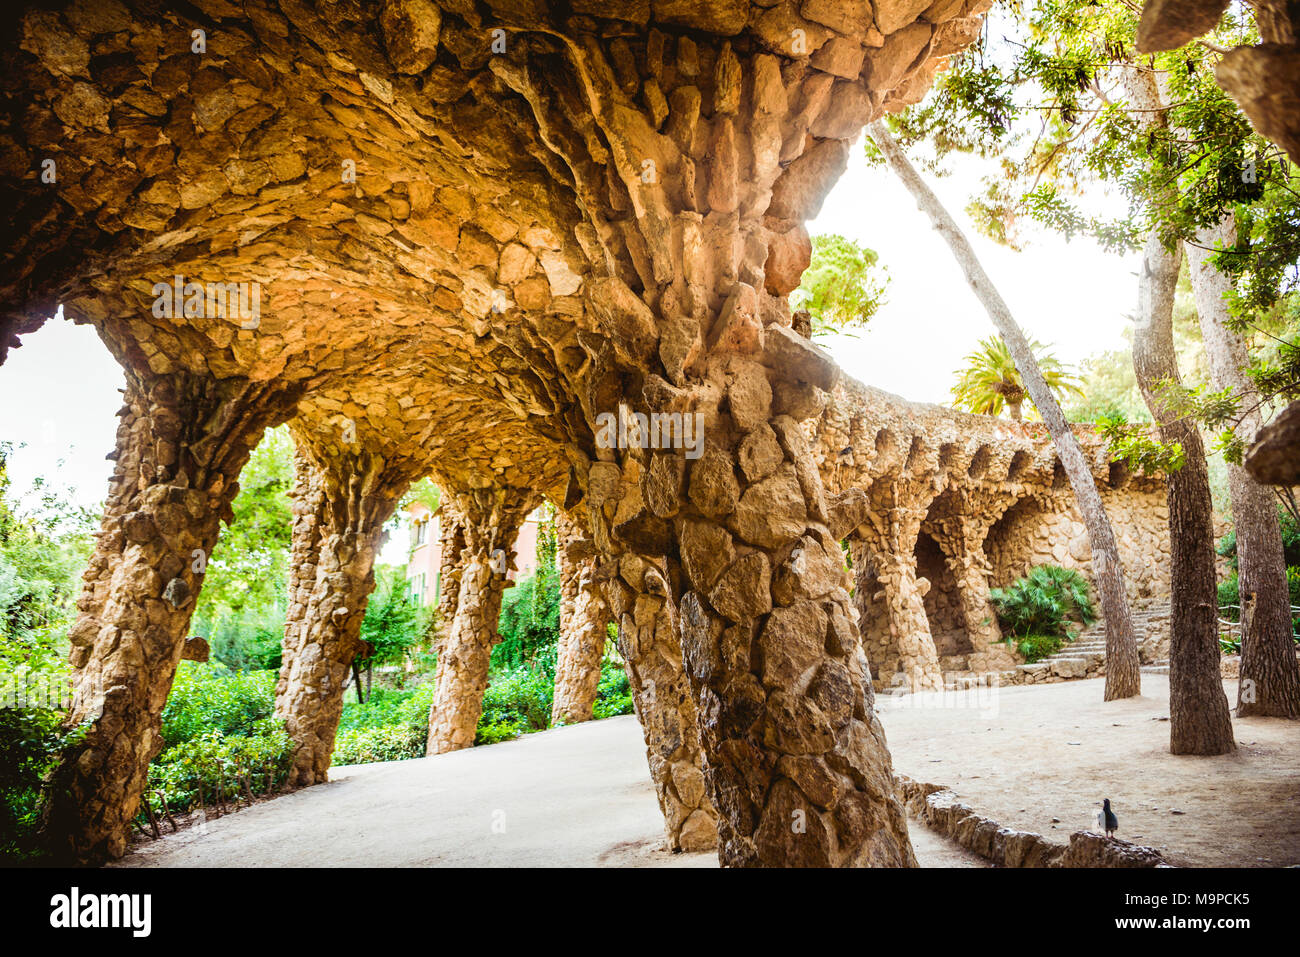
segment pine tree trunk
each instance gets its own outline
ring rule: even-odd
[[[1260,715],[1300,718],[1300,674],[1292,628],[1284,552],[1274,496],[1269,488],[1254,480],[1242,466],[1228,464],[1228,479],[1237,544],[1242,615],[1242,646],[1237,716]],[[1248,446],[1262,423],[1260,411],[1251,409],[1261,400],[1258,392],[1243,371],[1248,360],[1244,342],[1227,326],[1228,312],[1224,297],[1231,284],[1212,263],[1213,249],[1230,247],[1236,240],[1236,221],[1231,215],[1198,233],[1195,242],[1186,244],[1192,284],[1215,390],[1231,389],[1242,401],[1242,409],[1247,411],[1237,429]]]
[[[969,243],[951,215],[912,166],[881,121],[868,126],[868,132],[886,160],[949,245],[959,266],[1010,350],[1028,394],[1043,417],[1065,469],[1089,534],[1093,569],[1107,632],[1105,701],[1134,696],[1140,693],[1139,658],[1116,539],[1088,464],[1077,441],[1040,370],[1028,342],[1006,304],[983,269]]]
[[[1185,455],[1185,465],[1168,475],[1168,499],[1172,557],[1171,567],[1170,727],[1171,753],[1211,755],[1235,751],[1231,719],[1220,676],[1217,625],[1217,597],[1212,525],[1212,505],[1203,443],[1196,423],[1172,410],[1160,396],[1165,383],[1180,384],[1172,331],[1172,310],[1180,263],[1179,250],[1167,251],[1154,231],[1146,244],[1139,287],[1139,307],[1133,343],[1134,366],[1138,383],[1164,443],[1179,442]]]

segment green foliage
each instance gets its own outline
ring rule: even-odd
[[[1143,423],[1129,423],[1118,416],[1112,417],[1104,416],[1095,423],[1096,432],[1106,439],[1112,460],[1124,462],[1130,470],[1148,475],[1161,472],[1168,473],[1175,472],[1182,468],[1186,460],[1185,451],[1179,442],[1163,442],[1157,438],[1151,425]]]
[[[424,607],[407,590],[404,567],[377,566],[376,571],[376,587],[369,600],[361,630],[361,638],[374,648],[373,655],[360,661],[364,665],[402,663],[419,646],[426,643],[431,625],[432,611]]]
[[[979,340],[979,348],[965,358],[966,366],[956,371],[957,380],[952,389],[954,407],[978,414],[999,415],[1005,406],[1014,420],[1020,421],[1022,404],[1029,398],[1009,348],[999,335]],[[1031,340],[1030,345],[1048,387],[1058,398],[1067,393],[1081,394],[1078,377],[1046,351],[1041,343]]]
[[[14,863],[35,858],[38,853],[35,840],[42,804],[45,779],[64,749],[78,742],[85,735],[86,725],[68,731],[63,726],[64,712],[58,709],[29,707],[0,707],[0,862]]]
[[[261,608],[281,602],[286,588],[288,559],[292,535],[292,516],[288,494],[294,477],[293,444],[286,426],[267,430],[239,475],[240,491],[231,505],[235,519],[222,529],[219,540],[207,564],[195,617],[205,635],[224,617],[248,607]]]
[[[333,766],[400,760],[423,757],[426,749],[428,715],[426,711],[422,722],[418,725],[411,723],[394,724],[342,731],[338,734],[332,759]]]
[[[808,310],[814,336],[836,333],[849,333],[866,325],[884,303],[884,291],[888,278],[875,252],[837,234],[812,236],[812,255],[809,267],[803,274],[800,285],[790,296],[793,308]]]
[[[273,671],[234,672],[219,663],[198,663],[182,660],[162,714],[161,727],[164,746],[169,748],[211,732],[226,736],[251,734],[259,723],[273,714],[277,673]]]
[[[990,598],[1001,623],[1012,631],[1012,639],[1026,659],[1032,662],[1055,651],[1068,636],[1067,626],[1072,619],[1088,626],[1097,618],[1087,580],[1078,572],[1050,565],[1041,565],[1031,569],[1027,575],[1014,581],[1005,589],[991,589]]]
[[[435,689],[435,684],[431,681],[409,689],[375,689],[364,704],[345,702],[332,764],[340,765],[421,757],[425,754],[429,713]]]
[[[1278,515],[1284,553],[1284,560],[1288,568],[1300,567],[1300,521],[1286,508],[1279,504]],[[1220,539],[1216,547],[1217,554],[1228,559],[1229,566],[1234,570],[1238,568],[1236,531],[1234,527]],[[1297,603],[1293,598],[1293,604]]]
[[[425,476],[414,483],[400,500],[397,510],[399,515],[405,512],[410,505],[416,503],[423,504],[431,513],[437,511],[441,500],[441,492],[430,477]]]
[[[1217,584],[1217,598],[1220,616],[1234,622],[1239,621],[1239,609],[1240,601],[1238,572],[1234,570],[1229,576]]]
[[[500,674],[493,679],[483,698],[483,711],[480,719],[476,744],[487,744],[549,727],[554,688],[554,676],[539,668],[520,668]]]
[[[559,637],[559,603],[560,591],[559,574],[554,560],[543,561],[539,549],[539,565],[536,573],[522,579],[504,593],[499,623],[500,642],[492,651],[491,662],[493,669],[506,670],[524,667],[549,649],[551,654],[542,664],[554,675],[554,652]]]
[[[210,807],[278,789],[286,779],[292,762],[292,745],[281,720],[269,717],[256,720],[246,727],[247,734],[227,734],[218,729],[208,730],[168,748],[149,765],[149,792],[144,796],[155,813],[187,811],[201,804]],[[141,822],[146,819],[142,809]]]
[[[629,680],[621,661],[613,655],[608,650],[601,662],[601,675],[593,708],[593,717],[597,719],[634,713],[633,699]]]
[[[96,522],[93,512],[77,506],[42,478],[35,479],[30,494],[20,499],[13,497],[6,462],[13,449],[12,443],[0,442],[0,673],[23,665],[41,669],[61,668],[66,648],[65,634],[75,615],[74,603],[81,587],[80,577],[90,554]]]
[[[1239,622],[1240,616],[1239,573],[1234,569],[1217,587],[1217,597],[1220,617],[1232,622]],[[1290,605],[1294,608],[1300,607],[1300,566],[1288,566],[1286,572]],[[1300,643],[1300,615],[1293,615],[1293,634]]]
[[[1059,650],[1065,644],[1065,639],[1059,635],[1047,635],[1029,634],[1014,641],[1016,648],[1025,659],[1027,663],[1033,663],[1049,656]]]
[[[334,765],[423,757],[425,750],[428,715],[434,692],[433,681],[408,689],[377,689],[365,704],[345,703],[333,758]],[[490,744],[549,728],[554,686],[554,663],[552,654],[549,669],[536,660],[532,666],[495,672],[483,699],[483,707],[476,733],[475,745]],[[593,714],[597,718],[633,713],[630,687],[620,659],[609,646],[601,663],[601,673]]]

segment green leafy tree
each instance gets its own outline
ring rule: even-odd
[[[6,465],[14,445],[0,441],[0,670],[26,665],[34,668],[59,669],[66,649],[65,635],[75,615],[75,601],[81,586],[80,577],[89,557],[98,520],[93,511],[73,504],[64,491],[52,486],[43,476],[36,479],[30,492],[20,500],[14,497]]]
[[[559,574],[554,562],[542,562],[539,555],[538,570],[506,591],[503,597],[499,628],[501,642],[492,650],[491,666],[497,670],[516,668],[530,665],[547,672],[553,677],[559,636]]]
[[[1029,397],[1010,351],[1000,335],[979,340],[979,348],[965,358],[965,366],[956,372],[957,380],[952,389],[955,407],[978,414],[999,415],[1005,407],[1011,419],[1022,421],[1022,405]],[[1067,394],[1083,395],[1079,377],[1056,359],[1036,340],[1029,341],[1047,385],[1058,399]],[[1030,409],[1035,410],[1031,400]]]
[[[240,491],[232,504],[233,521],[224,527],[206,569],[194,619],[194,631],[209,639],[214,657],[237,669],[277,667],[284,622],[288,564],[292,537],[292,513],[288,494],[293,482],[293,443],[286,426],[268,430],[240,474]]]
[[[888,279],[876,253],[852,240],[836,234],[812,236],[812,255],[809,267],[803,274],[801,284],[790,296],[793,308],[808,310],[814,337],[838,333],[852,334],[853,330],[864,327],[884,303],[884,292]]]

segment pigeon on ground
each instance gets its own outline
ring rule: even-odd
[[[1103,807],[1104,827],[1107,837],[1112,837],[1117,830],[1118,826],[1118,820],[1111,808],[1110,798],[1106,798],[1103,803]]]

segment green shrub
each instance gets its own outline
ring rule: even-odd
[[[1017,639],[1015,643],[1018,651],[1025,658],[1027,663],[1034,663],[1058,651],[1064,645],[1064,640],[1061,636],[1053,635],[1029,635]]]
[[[521,668],[494,676],[483,698],[483,708],[475,743],[490,743],[530,731],[543,730],[549,727],[555,680],[540,669]],[[508,733],[512,727],[515,733]]]
[[[67,732],[62,726],[64,712],[49,708],[0,707],[0,861],[16,862],[36,857],[35,835],[41,809],[45,779],[63,750],[84,736],[86,725]]]
[[[1072,619],[1087,625],[1095,621],[1097,616],[1092,604],[1087,580],[1078,572],[1048,565],[1034,567],[1027,575],[1015,581],[1005,589],[991,589],[990,598],[1002,624],[1009,628],[1015,642],[1029,642],[1032,651],[1046,646],[1043,639],[1054,638],[1059,642],[1068,637],[1067,626]]]
[[[170,747],[151,763],[149,770],[150,792],[145,795],[156,814],[165,810],[159,794],[166,799],[166,810],[185,811],[202,804],[212,806],[219,801],[226,803],[246,796],[246,792],[265,793],[282,786],[291,765],[292,745],[281,721],[274,718],[262,718],[251,722],[245,734],[226,735],[215,729],[204,732]]]
[[[1300,567],[1300,523],[1283,505],[1277,506],[1285,560],[1287,567]],[[1229,559],[1229,566],[1235,571],[1238,566],[1235,527],[1219,540],[1216,550],[1217,554]],[[1295,603],[1293,591],[1293,605]]]
[[[1239,620],[1239,578],[1238,573],[1235,569],[1217,587],[1217,598],[1220,616],[1234,622]]]
[[[332,764],[337,766],[423,757],[425,753],[427,734],[427,712],[424,719],[418,726],[407,723],[341,731],[337,736]]]
[[[551,652],[542,664],[550,668],[549,674],[553,677],[555,653],[559,637],[559,574],[554,564],[542,562],[536,574],[522,579],[504,593],[499,621],[500,642],[492,651],[491,663],[494,670],[505,671],[522,667]]]
[[[345,702],[332,761],[333,765],[342,765],[421,757],[425,754],[429,712],[435,689],[435,684],[431,681],[412,688],[402,689],[376,689],[364,704]]]
[[[601,660],[601,675],[593,708],[593,717],[597,719],[634,713],[633,700],[629,680],[621,663],[607,653]]]
[[[236,673],[220,664],[204,664],[182,661],[178,669],[172,689],[162,714],[162,734],[165,748],[169,748],[210,731],[216,731],[225,736],[249,734],[255,724],[273,714],[277,673],[271,670]]]
[[[1219,608],[1219,616],[1233,622],[1240,621],[1240,606],[1239,573],[1234,569],[1224,581],[1220,582],[1217,587],[1217,597]],[[1300,567],[1292,566],[1286,569],[1290,605],[1294,608],[1300,606]],[[1292,621],[1293,636],[1300,644],[1300,615],[1294,615]],[[1233,638],[1230,643],[1234,650],[1227,650],[1227,645],[1221,638],[1221,645],[1227,654],[1235,654],[1239,652],[1239,641]]]

